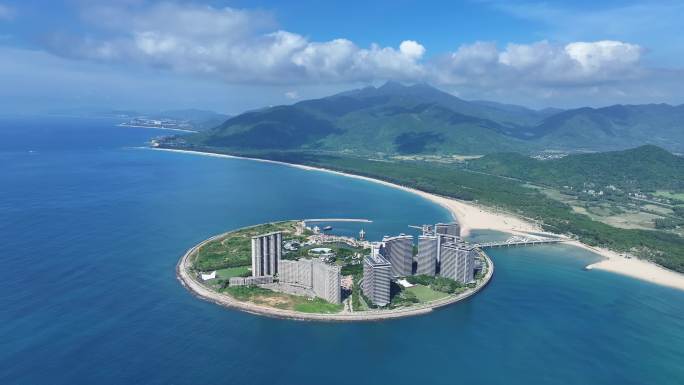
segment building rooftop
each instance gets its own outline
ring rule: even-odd
[[[370,265],[374,267],[385,266],[391,266],[390,262],[389,262],[384,258],[380,255],[370,255],[365,258],[365,259]]]
[[[275,231],[273,232],[262,234],[257,235],[252,237],[252,239],[256,239],[257,238],[268,236],[278,234],[283,232],[281,231]]]

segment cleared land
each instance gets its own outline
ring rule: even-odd
[[[655,229],[655,220],[666,218],[672,215],[674,211],[669,208],[647,203],[643,204],[636,201],[621,201],[617,202],[596,200],[583,200],[574,195],[563,194],[560,190],[525,184],[525,186],[539,191],[550,198],[568,205],[572,208],[573,212],[589,216],[592,220],[604,223],[618,228],[629,229],[638,229],[651,230]]]
[[[285,310],[292,310],[307,313],[316,313],[331,314],[340,312],[343,306],[327,302],[319,298],[310,298],[275,292],[264,288],[253,286],[240,286],[236,287],[228,287],[222,291],[241,301],[245,301]]]

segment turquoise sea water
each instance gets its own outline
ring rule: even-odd
[[[55,118],[0,119],[0,384],[547,384],[684,384],[684,293],[604,272],[582,270],[595,256],[565,245],[492,251],[497,273],[489,286],[472,299],[420,317],[382,322],[345,324],[300,322],[264,318],[222,308],[194,298],[175,280],[174,265],[185,250],[206,237],[233,228],[276,219],[311,217],[364,217],[375,223],[363,226],[371,238],[409,230],[405,225],[448,220],[448,212],[415,196],[364,181],[270,164],[134,149],[162,131],[114,127],[114,121]],[[346,224],[335,227],[345,233],[357,232],[361,225]],[[480,233],[473,236],[491,238],[498,234]]]

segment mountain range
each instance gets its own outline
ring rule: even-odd
[[[517,152],[526,153],[553,150],[574,152],[618,150],[649,144],[660,146],[674,152],[684,152],[684,105],[674,106],[665,104],[617,105],[601,108],[549,109],[535,110],[520,106],[486,101],[467,101],[425,84],[405,85],[389,82],[379,87],[367,87],[322,98],[247,112],[231,118],[214,128],[201,133],[183,137],[190,145],[243,150],[309,150],[361,154],[485,154],[499,152]]]

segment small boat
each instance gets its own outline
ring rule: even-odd
[[[329,231],[333,229],[333,227],[331,226],[325,226],[324,228],[323,226],[323,231]]]

